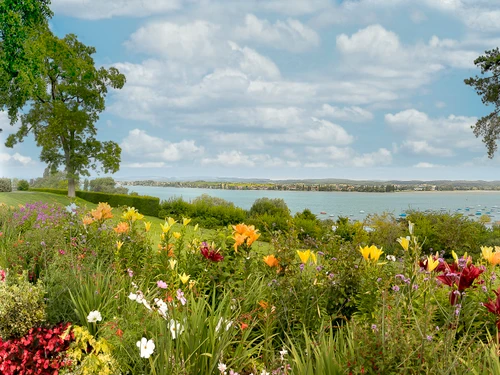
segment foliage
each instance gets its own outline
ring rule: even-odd
[[[491,113],[479,119],[476,123],[474,129],[474,133],[476,137],[483,136],[482,142],[486,145],[489,158],[492,158],[498,147],[496,142],[499,138],[500,134],[500,51],[498,47],[494,49],[485,51],[484,55],[478,57],[474,62],[476,66],[481,68],[481,77],[478,76],[465,79],[465,84],[473,87],[481,98],[484,105],[493,105],[494,109]],[[485,73],[490,75],[484,77]]]
[[[129,189],[122,187],[116,187],[116,181],[111,177],[105,177],[103,178],[96,178],[90,181],[89,185],[90,191],[95,192],[111,193],[118,194],[127,194]],[[88,191],[85,188],[84,191]]]
[[[33,327],[35,327],[45,320],[45,307],[44,300],[45,290],[41,283],[34,285],[28,282],[25,274],[19,277],[7,275],[6,280],[0,281],[0,299],[2,302],[0,305],[0,337],[4,339],[22,337]]]
[[[114,67],[96,69],[92,55],[96,52],[95,48],[86,46],[79,41],[75,35],[70,34],[60,40],[47,29],[40,37],[34,48],[38,49],[44,63],[38,73],[42,82],[46,82],[46,88],[31,99],[30,109],[21,116],[21,125],[18,131],[7,138],[6,146],[11,147],[20,142],[32,131],[38,146],[42,148],[40,160],[47,163],[52,170],[64,164],[68,180],[68,195],[74,198],[75,178],[80,175],[89,175],[88,169],[97,169],[97,162],[105,172],[116,172],[119,167],[121,148],[113,141],[102,142],[96,139],[97,129],[95,125],[100,113],[105,109],[105,98],[109,87],[121,89],[125,82],[125,76]]]
[[[17,190],[20,191],[28,191],[29,189],[29,182],[27,180],[21,179],[23,180],[19,180],[19,182],[17,184]]]
[[[11,192],[12,190],[12,184],[10,179],[8,178],[0,178],[0,192]]]
[[[44,171],[43,176],[35,179],[30,187],[35,188],[43,188],[60,189],[64,189],[67,194],[68,184],[67,178],[65,173],[61,171],[50,171],[50,167],[46,167]],[[77,190],[79,186],[79,179],[75,179],[75,183]]]
[[[72,339],[72,335],[63,335],[67,328],[67,324],[62,323],[52,328],[31,328],[24,337],[3,341],[0,337],[0,372],[5,375],[26,375],[30,374],[43,375],[47,375],[56,373],[65,367],[64,357],[61,356],[68,348]]]

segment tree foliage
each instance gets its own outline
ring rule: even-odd
[[[36,92],[41,92],[44,86],[40,72],[43,64],[43,60],[37,49],[38,40],[43,31],[47,29],[48,20],[52,15],[49,6],[50,0],[1,0],[0,6],[0,110],[7,109],[12,123],[16,122],[18,112]]]
[[[106,172],[116,172],[119,168],[121,149],[114,141],[101,142],[96,139],[97,129],[95,125],[100,113],[105,109],[105,99],[109,87],[118,89],[124,86],[125,76],[115,68],[96,68],[92,56],[96,52],[94,47],[87,46],[78,41],[77,36],[70,34],[61,39],[47,31],[40,39],[37,47],[44,58],[41,74],[45,85],[44,91],[38,93],[32,98],[30,110],[21,117],[21,125],[18,131],[7,138],[6,146],[11,147],[20,142],[31,132],[34,136],[38,146],[42,148],[40,159],[48,164],[52,171],[62,164],[67,172],[70,196],[74,196],[74,179],[81,175],[89,175],[89,169],[95,169],[99,166]]]
[[[491,50],[486,51],[485,54],[477,58],[474,62],[476,66],[480,67],[482,76],[471,77],[465,80],[466,84],[474,88],[484,104],[488,106],[493,105],[494,109],[491,113],[479,119],[474,127],[474,133],[478,138],[480,135],[487,148],[489,158],[492,158],[498,147],[496,142],[500,137],[500,52],[499,47]]]

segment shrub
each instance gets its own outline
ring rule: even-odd
[[[28,191],[29,189],[29,184],[27,180],[20,180],[17,184],[17,190],[20,191]]]
[[[6,178],[0,178],[0,192],[11,192],[12,190],[12,184],[10,179]]]
[[[45,310],[44,299],[45,291],[41,282],[34,285],[28,282],[26,277],[26,273],[12,280],[8,277],[4,282],[0,281],[0,301],[3,301],[0,305],[0,337],[5,338],[12,338],[24,336],[32,328],[37,326],[45,320]]]

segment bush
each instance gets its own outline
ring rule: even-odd
[[[45,320],[45,308],[44,301],[45,291],[43,287],[39,282],[35,285],[27,282],[26,273],[11,281],[9,277],[5,280],[0,282],[0,301],[2,301],[0,305],[0,337],[4,338],[12,338],[24,336],[32,328],[37,326]]]
[[[29,184],[27,180],[20,180],[17,184],[17,190],[20,191],[28,191],[29,189]]]
[[[12,184],[10,179],[6,178],[0,178],[0,192],[11,192],[12,190]]]

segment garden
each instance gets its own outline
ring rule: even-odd
[[[415,224],[410,220],[388,223],[382,216],[373,220],[374,231],[368,233],[357,223],[341,222],[317,238],[303,238],[293,225],[285,231],[279,229],[266,234],[271,238],[267,246],[256,246],[262,234],[253,224],[237,223],[209,231],[203,230],[186,217],[167,217],[158,225],[132,207],[113,208],[105,202],[91,207],[38,202],[0,207],[0,371],[4,374],[255,374],[500,374],[498,354],[498,329],[500,325],[500,293],[496,267],[500,262],[500,247],[483,246],[466,253],[459,244],[451,250],[442,246],[430,250],[428,240],[443,241],[428,229],[426,235],[421,234],[426,222],[414,212]],[[386,247],[370,242],[379,239]],[[391,235],[394,247],[386,243]]]

